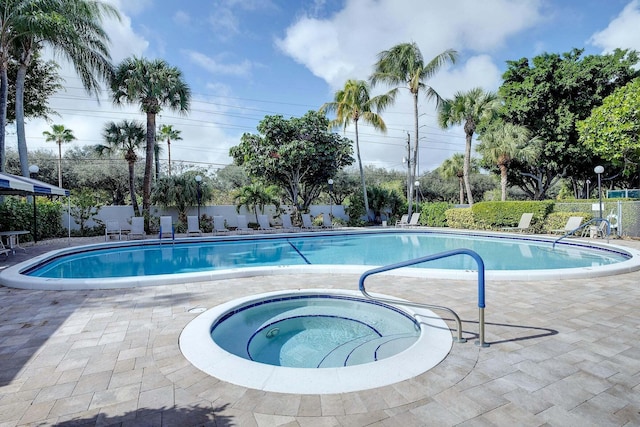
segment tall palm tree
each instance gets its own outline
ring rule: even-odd
[[[71,62],[87,91],[97,94],[100,87],[100,80],[107,81],[111,78],[112,68],[107,46],[109,38],[101,25],[104,16],[113,16],[119,18],[117,11],[113,6],[94,0],[17,0],[13,2],[3,2],[4,13],[14,18],[4,22],[3,30],[10,30],[7,39],[0,38],[0,50],[4,49],[6,40],[17,52],[18,71],[15,84],[16,90],[16,103],[15,107],[18,148],[22,174],[28,175],[27,149],[24,122],[24,87],[28,68],[37,50],[46,45]],[[4,106],[2,120],[6,120],[6,103]],[[5,64],[0,53],[0,68]],[[0,93],[4,89],[0,83]],[[2,93],[2,102],[6,100]]]
[[[499,104],[496,93],[490,92],[486,92],[481,88],[477,87],[466,92],[457,92],[452,99],[448,99],[442,102],[438,110],[438,120],[441,127],[445,129],[454,125],[464,125],[464,130],[466,137],[464,164],[463,174],[467,195],[468,204],[472,205],[474,201],[469,177],[471,170],[471,148],[473,135],[479,123],[483,120],[489,120],[496,114]]]
[[[155,169],[154,167],[155,173],[155,179],[156,183],[159,181],[160,177],[160,155],[163,150],[163,149],[158,140],[157,136],[154,145],[154,155]]]
[[[72,130],[68,129],[63,125],[53,124],[51,132],[45,130],[43,133],[46,142],[54,142],[58,144],[59,153],[58,160],[58,185],[62,188],[63,184],[62,180],[61,161],[62,157],[61,148],[62,144],[70,142],[76,139],[73,134]]]
[[[448,158],[440,165],[439,169],[442,176],[447,179],[457,177],[459,184],[459,202],[461,205],[464,204],[464,187],[465,189],[463,177],[464,175],[463,171],[464,165],[464,154],[460,153],[455,153],[452,157]]]
[[[129,170],[129,187],[132,204],[134,210],[139,216],[141,213],[137,201],[135,190],[135,164],[138,158],[137,152],[145,141],[145,127],[141,122],[124,120],[119,123],[112,122],[108,122],[103,129],[103,137],[106,144],[100,144],[95,147],[95,151],[101,156],[116,153],[121,153],[128,164]]]
[[[372,125],[374,129],[386,133],[386,124],[378,113],[380,112],[394,100],[394,96],[390,94],[381,95],[371,98],[370,93],[370,86],[366,81],[349,79],[342,90],[336,91],[333,102],[325,103],[320,109],[321,112],[332,112],[336,113],[336,118],[330,122],[329,127],[333,128],[342,126],[344,131],[350,123],[354,123],[356,151],[360,174],[366,214],[369,215],[369,206],[364,171],[361,158],[359,142],[359,133],[358,124],[359,120]],[[371,111],[375,109],[378,112]]]
[[[182,131],[174,129],[172,125],[162,125],[159,130],[157,137],[158,141],[163,140],[161,141],[167,140],[168,158],[168,175],[171,176],[171,149],[170,151],[171,140],[182,140],[182,137],[180,135]]]
[[[143,212],[146,219],[149,215],[154,149],[156,126],[156,115],[165,107],[185,114],[189,109],[191,94],[190,89],[183,78],[181,71],[175,67],[171,67],[166,61],[159,59],[151,61],[143,58],[132,57],[124,60],[116,69],[111,85],[113,103],[118,105],[123,103],[132,104],[139,103],[142,111],[146,114],[146,149],[145,166],[143,186]]]
[[[373,87],[379,83],[385,83],[391,86],[397,86],[390,93],[393,97],[400,87],[407,88],[413,97],[414,121],[414,142],[413,163],[408,181],[407,197],[409,209],[408,213],[412,214],[412,204],[413,184],[415,180],[418,160],[419,144],[419,129],[418,98],[419,93],[424,92],[428,99],[434,99],[438,107],[442,99],[435,90],[426,84],[427,80],[432,77],[447,63],[455,63],[458,54],[455,50],[449,49],[439,54],[426,64],[416,42],[400,44],[378,54],[378,61],[374,67],[374,71],[370,78]]]
[[[535,144],[526,144],[532,140],[531,133],[526,127],[506,122],[501,122],[492,126],[477,138],[482,142],[476,146],[476,150],[480,153],[487,162],[490,162],[498,167],[500,171],[501,183],[501,200],[505,202],[507,191],[507,178],[508,168],[511,161],[516,158],[523,160],[527,160],[535,156]]]

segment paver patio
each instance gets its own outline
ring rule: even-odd
[[[28,291],[0,287],[0,426],[45,425],[72,426],[94,425],[151,426],[445,426],[456,425],[581,426],[640,426],[640,271],[613,277],[529,282],[487,281],[486,339],[492,346],[483,349],[472,344],[478,329],[475,282],[388,277],[370,279],[367,290],[450,307],[462,317],[467,344],[453,344],[450,355],[432,370],[410,380],[372,390],[332,395],[300,395],[262,392],[222,382],[197,370],[182,356],[177,342],[181,331],[197,314],[188,311],[195,307],[208,308],[242,296],[283,289],[312,288],[357,288],[357,275],[309,275],[275,276],[120,290],[72,291]],[[38,245],[5,261],[0,259],[0,266],[56,246]],[[620,244],[640,248],[640,241],[614,241]]]

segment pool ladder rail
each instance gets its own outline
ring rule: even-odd
[[[569,231],[560,237],[556,239],[553,243],[552,248],[555,248],[556,243],[565,238],[575,234],[578,230],[583,230],[583,236],[586,229],[586,227],[593,223],[600,223],[604,222],[606,225],[606,235],[607,243],[609,243],[610,236],[611,232],[611,224],[609,220],[604,218],[594,218],[581,225],[573,230]]]
[[[367,271],[362,274],[359,280],[359,289],[364,296],[372,300],[386,303],[447,311],[452,314],[456,322],[457,336],[454,341],[459,343],[463,343],[467,341],[462,335],[462,323],[459,316],[451,309],[447,307],[407,301],[375,297],[369,294],[366,290],[364,283],[367,277],[376,274],[418,264],[458,255],[467,255],[472,257],[476,261],[478,268],[478,290],[479,328],[478,339],[475,344],[481,347],[489,347],[489,344],[485,342],[485,323],[484,319],[485,299],[485,271],[484,262],[478,253],[468,249],[457,249],[388,265],[372,269]]]

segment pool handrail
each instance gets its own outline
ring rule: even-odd
[[[610,221],[604,218],[593,218],[575,229],[570,231],[566,233],[562,236],[556,239],[553,243],[552,248],[555,248],[556,243],[568,236],[573,235],[577,231],[581,229],[585,229],[588,225],[592,223],[605,222],[607,226],[607,234],[606,232],[607,243],[609,243],[609,237],[611,232],[611,228]]]
[[[466,342],[466,339],[462,337],[462,323],[458,315],[451,309],[447,307],[401,300],[397,300],[375,297],[369,294],[366,290],[364,283],[367,277],[372,275],[397,269],[413,265],[458,255],[469,255],[475,260],[478,267],[478,297],[479,319],[479,329],[478,340],[475,344],[481,347],[490,347],[484,340],[485,334],[484,310],[485,308],[485,269],[484,262],[477,252],[467,249],[461,248],[396,263],[371,269],[364,272],[359,279],[359,290],[367,298],[381,302],[441,310],[447,311],[453,315],[456,323],[457,331],[457,338],[453,339],[457,342]]]

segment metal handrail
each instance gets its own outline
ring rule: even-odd
[[[456,342],[466,342],[466,339],[462,337],[462,323],[458,315],[451,309],[441,306],[382,298],[374,297],[367,293],[364,284],[365,280],[368,276],[421,263],[458,255],[469,255],[475,260],[478,266],[478,296],[479,318],[479,338],[475,344],[482,347],[490,346],[484,340],[485,335],[484,326],[485,290],[485,270],[484,263],[480,255],[473,251],[468,249],[458,249],[414,259],[372,269],[367,271],[362,274],[359,280],[359,289],[364,296],[370,299],[387,303],[442,310],[449,312],[454,316],[457,326],[457,335]]]
[[[555,248],[556,243],[568,236],[573,235],[576,231],[587,228],[585,227],[594,222],[605,222],[607,226],[607,232],[606,236],[607,240],[607,243],[609,243],[609,237],[611,232],[611,228],[610,221],[604,218],[593,218],[575,229],[568,232],[554,241],[552,247]]]

